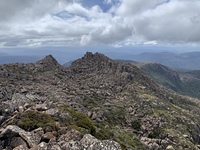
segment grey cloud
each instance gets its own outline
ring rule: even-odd
[[[27,21],[31,21],[34,19],[38,19],[42,17],[42,16],[51,12],[57,7],[64,5],[72,4],[73,2],[73,0],[32,0],[1,0],[0,3],[0,21],[1,23],[7,21],[19,22],[19,21],[23,20]]]
[[[119,43],[121,45],[142,43],[193,43],[200,43],[200,1],[176,0],[153,0],[149,1],[143,0],[105,0],[108,4],[113,4],[112,8],[107,12],[104,12],[101,8],[97,6],[86,8],[79,2],[85,2],[81,0],[13,0],[0,0],[0,45],[9,46],[45,46],[82,45],[115,44]]]
[[[0,3],[0,18],[1,18],[0,20],[5,20],[11,18],[9,17],[13,17],[17,14],[15,13],[23,10],[25,9],[23,8],[26,8],[30,6],[31,6],[32,1],[26,0],[1,0]]]

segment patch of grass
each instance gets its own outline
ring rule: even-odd
[[[106,110],[104,113],[105,118],[106,118],[108,123],[112,125],[123,125],[126,121],[126,117],[125,119],[126,113],[124,106],[123,108],[121,107],[113,107],[111,110],[111,108]]]
[[[111,139],[114,137],[114,133],[108,129],[101,129],[97,132],[96,132],[94,136],[98,139],[102,140]]]
[[[140,121],[136,120],[132,121],[131,124],[132,128],[138,131],[141,129],[141,125]]]
[[[62,106],[61,109],[67,113],[69,113],[72,118],[70,121],[71,123],[71,125],[75,125],[79,127],[84,128],[90,131],[88,132],[93,135],[95,135],[96,131],[96,129],[92,121],[84,114],[68,108],[67,106]]]
[[[54,130],[56,127],[54,121],[48,114],[41,113],[34,111],[27,111],[25,112],[20,115],[20,119],[17,123],[17,125],[25,130],[26,130],[30,131],[40,127],[51,126]]]
[[[157,128],[155,129],[150,133],[148,137],[151,138],[159,138],[160,134],[162,133],[162,129],[161,128]]]
[[[134,133],[130,133],[122,130],[120,129],[115,129],[117,128],[111,130],[114,134],[114,140],[118,142],[121,146],[122,150],[130,149],[135,150],[144,150],[145,148],[144,146],[139,140]]]

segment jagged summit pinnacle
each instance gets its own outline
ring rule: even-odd
[[[36,62],[35,64],[39,70],[43,69],[41,70],[47,70],[45,71],[50,70],[59,66],[60,66],[60,65],[55,58],[51,55],[47,55],[46,57]]]
[[[84,60],[91,60],[103,62],[102,61],[110,60],[108,57],[102,54],[97,52],[94,54],[91,52],[86,52],[86,53],[83,58],[82,56],[83,61]]]
[[[98,53],[92,54],[94,53],[88,52],[83,56],[83,57],[73,62],[71,67],[76,69],[76,71],[78,67],[79,69],[79,70],[86,72],[90,71],[94,70],[92,71],[102,70],[108,68],[109,68],[109,64],[113,63],[115,62],[111,59],[102,54]]]
[[[46,56],[42,59],[36,62],[36,64],[44,64],[49,63],[47,64],[51,63],[55,65],[58,64],[58,63],[55,58],[51,55],[48,55]]]

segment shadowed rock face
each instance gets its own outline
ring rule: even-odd
[[[0,66],[0,142],[0,149],[13,149],[17,150],[24,149],[42,149],[53,150],[76,149],[107,150],[130,149],[146,149],[151,150],[156,149],[160,150],[167,149],[183,149],[186,147],[189,149],[196,149],[200,139],[199,134],[200,129],[198,125],[199,123],[200,108],[198,100],[179,95],[161,87],[151,80],[139,69],[131,64],[116,62],[101,54],[97,53],[93,54],[88,52],[81,58],[72,63],[70,67],[64,68],[58,64],[56,60],[51,55],[46,57],[40,61],[30,64],[6,64]],[[2,75],[3,73],[7,72],[7,75]]]

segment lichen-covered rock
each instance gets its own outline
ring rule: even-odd
[[[28,147],[23,145],[20,145],[16,147],[12,150],[29,150],[29,148]]]
[[[20,137],[14,137],[10,139],[11,141],[10,142],[10,146],[12,149],[20,145],[24,145],[22,146],[27,147],[26,141],[25,141]]]
[[[22,129],[17,126],[13,125],[10,125],[8,126],[2,131],[0,135],[0,139],[11,141],[6,145],[3,146],[7,146],[11,144],[12,140],[13,140],[17,137],[21,137],[19,138],[22,139],[27,143],[29,147],[32,147],[38,144],[39,143],[41,138],[38,135],[31,132],[26,132],[26,131]],[[21,142],[18,144],[21,145]],[[12,144],[15,145],[15,143]]]
[[[76,141],[77,141],[81,140],[82,136],[82,134],[78,131],[73,129],[69,131],[65,134],[61,135],[59,139],[58,138],[58,142],[62,142],[63,141],[67,142],[71,140]]]
[[[58,145],[53,145],[51,148],[51,150],[61,150],[61,147]]]
[[[55,137],[52,132],[47,132],[41,136],[43,142],[44,141],[48,143],[51,139],[55,138]]]
[[[38,135],[38,136],[42,136],[44,134],[44,130],[40,127],[32,131],[34,133]]]
[[[0,101],[4,101],[11,100],[12,96],[12,90],[8,87],[1,87],[0,90]]]
[[[116,142],[111,140],[105,140],[101,141],[97,139],[91,135],[90,134],[86,134],[81,140],[81,143],[85,149],[90,150],[121,150],[121,146]]]
[[[172,145],[168,145],[166,148],[166,150],[175,150]]]

